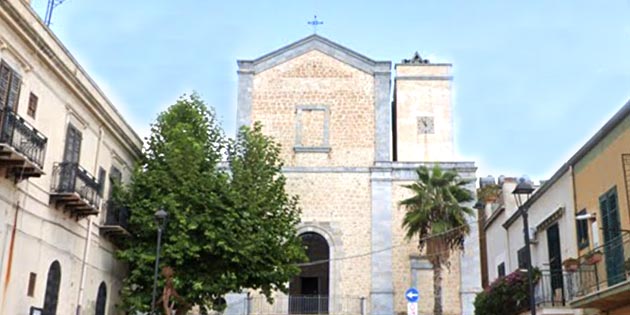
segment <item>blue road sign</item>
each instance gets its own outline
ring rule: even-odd
[[[419,297],[419,291],[415,288],[409,288],[405,293],[405,298],[406,298],[408,302],[413,303],[418,301]]]

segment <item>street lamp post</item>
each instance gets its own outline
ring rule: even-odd
[[[166,220],[168,215],[166,211],[162,209],[155,212],[154,217],[156,221],[158,230],[157,239],[157,253],[155,262],[154,275],[154,280],[152,296],[151,309],[151,315],[155,315],[155,306],[157,291],[158,268],[159,264],[161,245],[161,240],[162,234],[166,224]]]
[[[527,209],[523,205],[529,198],[534,189],[530,182],[524,179],[521,179],[512,193],[515,197],[516,203],[523,219],[523,228],[526,251],[526,258],[528,279],[530,311],[532,315],[536,315],[536,310],[533,280],[533,271],[531,257],[530,239],[529,234],[528,216]]]

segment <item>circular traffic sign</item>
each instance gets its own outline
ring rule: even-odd
[[[419,299],[419,291],[415,288],[411,287],[413,288],[409,288],[405,293],[405,297],[409,303],[410,302],[413,303],[418,301]]]

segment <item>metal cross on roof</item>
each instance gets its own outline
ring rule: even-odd
[[[315,14],[314,17],[313,21],[309,21],[306,23],[313,26],[313,31],[316,35],[317,31],[317,26],[320,25],[324,24],[323,21],[321,21],[317,20],[317,16]]]

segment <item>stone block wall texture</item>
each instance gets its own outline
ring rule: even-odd
[[[368,166],[372,164],[374,157],[374,77],[322,53],[314,50],[279,65],[254,75],[253,84],[251,120],[263,122],[265,132],[275,138],[283,147],[282,156],[287,166]],[[293,148],[296,142],[296,105],[322,105],[328,107],[330,116],[329,127],[329,143],[331,149],[329,153],[307,154],[294,152]],[[313,117],[306,119],[306,132],[303,136],[310,136],[312,132],[319,134],[316,123],[321,121],[315,111]],[[304,144],[314,143],[310,140],[305,140]]]
[[[332,249],[330,294],[336,296],[367,296],[367,311],[379,314],[406,313],[405,290],[411,286],[417,286],[421,291],[420,314],[430,314],[433,308],[433,269],[417,269],[418,255],[417,240],[405,241],[402,225],[403,210],[396,203],[409,194],[394,174],[413,173],[412,166],[392,162],[386,157],[384,161],[375,162],[375,147],[377,131],[375,111],[382,111],[377,102],[380,91],[375,90],[382,72],[370,74],[335,58],[337,52],[324,53],[316,49],[293,55],[280,63],[254,70],[257,66],[249,61],[242,61],[240,72],[242,83],[239,93],[239,121],[244,124],[259,121],[263,124],[263,131],[281,144],[289,193],[299,195],[302,212],[300,231],[314,231],[324,235]],[[450,65],[426,65],[422,66],[399,66],[396,91],[399,109],[398,116],[403,123],[398,128],[398,146],[403,148],[401,161],[452,160],[452,128],[450,102]],[[450,260],[450,269],[445,267],[443,274],[443,302],[445,315],[473,314],[470,310],[462,311],[462,278],[459,271],[462,262],[460,253],[453,253]],[[417,116],[435,116],[435,134],[431,138],[421,139],[417,136]],[[375,261],[370,252],[379,250],[391,242],[393,246],[392,250],[383,252],[384,259]],[[388,227],[382,233],[372,235],[375,227]],[[261,59],[260,63],[268,63],[273,53]],[[308,147],[319,149],[314,152],[303,152]],[[450,163],[447,168],[460,166]],[[292,52],[301,51],[299,46]],[[392,263],[387,262],[391,255]]]
[[[349,257],[369,253],[371,249],[370,220],[370,185],[368,173],[301,173],[286,173],[287,181],[287,189],[290,194],[297,194],[300,199],[300,206],[302,210],[302,226],[316,226],[326,231],[333,239],[334,244],[328,244],[334,247],[333,256],[338,257]],[[331,295],[342,296],[361,296],[368,297],[370,292],[370,255],[359,257],[332,261],[331,266],[332,277],[331,282]]]
[[[393,264],[395,297],[395,314],[406,314],[407,304],[404,295],[405,291],[412,285],[420,290],[419,314],[430,314],[433,310],[434,301],[433,292],[433,269],[412,270],[411,261],[412,257],[417,258],[429,265],[428,261],[422,258],[422,254],[418,248],[418,237],[406,241],[405,235],[406,231],[402,226],[405,209],[398,206],[398,202],[411,196],[410,191],[402,186],[412,182],[394,181],[392,186],[393,218],[392,228],[393,244],[398,245],[393,252]],[[449,315],[461,314],[460,287],[460,252],[453,252],[449,261],[451,268],[444,266],[442,274],[442,282],[443,306],[444,314]],[[417,273],[417,282],[413,283],[412,271]]]
[[[409,162],[426,161],[452,161],[454,153],[451,96],[450,65],[411,65],[397,64],[396,69],[395,96],[396,116],[397,160]],[[433,118],[434,133],[419,133],[418,117],[429,117]]]

